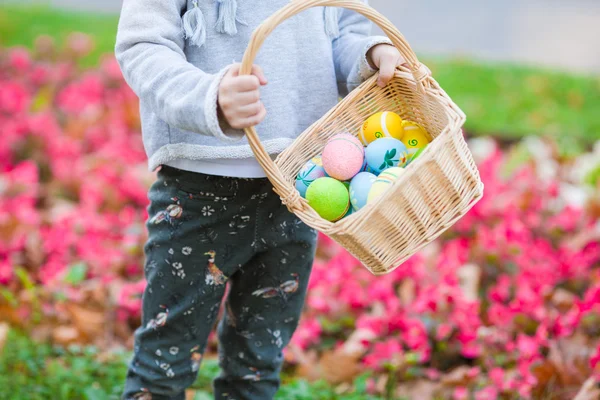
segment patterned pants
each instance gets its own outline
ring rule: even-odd
[[[218,325],[222,374],[214,383],[215,399],[272,399],[279,386],[279,375],[283,359],[282,352],[296,328],[303,306],[316,245],[316,232],[305,225],[284,207],[266,179],[243,179],[209,176],[163,167],[149,193],[150,200],[145,272],[148,284],[143,297],[142,326],[136,331],[134,357],[130,365],[123,398],[149,400],[184,399],[184,392],[195,380],[210,331],[213,327],[228,285],[224,317]]]

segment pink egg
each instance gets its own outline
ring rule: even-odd
[[[328,175],[338,180],[343,181],[349,180],[361,171],[364,163],[364,157],[365,151],[363,146],[359,139],[349,134],[341,134],[333,137],[327,144],[324,149],[322,156],[322,163]]]

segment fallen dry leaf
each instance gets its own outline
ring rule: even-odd
[[[436,398],[437,393],[440,389],[440,383],[431,381],[424,379],[419,379],[421,380],[412,381],[404,383],[404,382],[399,385],[396,392],[399,398],[413,399],[424,400],[428,400]]]
[[[575,298],[574,294],[562,288],[557,288],[554,292],[551,299],[552,303],[556,307],[561,311],[565,312],[569,310],[572,306],[574,304]]]
[[[575,400],[596,400],[600,399],[600,389],[597,384],[596,380],[594,378],[590,377],[583,385],[581,389],[574,399]]]
[[[589,359],[596,347],[590,339],[581,333],[578,332],[570,337],[550,342],[548,360],[553,363],[558,373],[558,380],[562,386],[578,386],[583,384],[585,377],[590,375]]]
[[[71,344],[79,342],[81,340],[80,337],[79,332],[75,327],[71,326],[59,326],[54,329],[53,334],[53,339],[54,343],[65,346]]]
[[[7,338],[9,330],[9,325],[5,323],[0,323],[0,354],[1,354],[6,343]]]
[[[465,386],[475,379],[469,376],[469,371],[470,373],[471,368],[467,366],[461,366],[456,368],[441,378],[441,383],[446,386]]]
[[[473,264],[466,264],[457,270],[457,275],[459,279],[459,284],[466,299],[470,301],[476,301],[479,297],[479,289],[482,272],[480,266]]]
[[[360,362],[362,354],[348,354],[342,349],[325,352],[316,362],[316,355],[313,353],[297,356],[299,362],[299,366],[297,371],[298,375],[310,381],[314,381],[322,379],[334,385],[352,381],[357,376],[361,374],[364,370]]]
[[[104,330],[103,328],[106,322],[105,319],[105,315],[104,311],[95,309],[88,308],[75,304],[67,304],[66,307],[69,314],[74,325],[79,332],[88,339],[91,339],[102,335]]]
[[[367,349],[363,342],[371,342],[378,337],[372,330],[368,329],[356,329],[350,336],[346,341],[342,347],[343,351],[349,354],[358,354],[367,350]]]
[[[406,307],[410,306],[413,302],[416,296],[416,285],[413,279],[408,278],[403,280],[398,290],[398,294],[400,299],[403,306]]]

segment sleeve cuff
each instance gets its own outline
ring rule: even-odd
[[[360,61],[359,70],[359,77],[362,81],[361,83],[373,76],[377,71],[377,69],[373,69],[368,62],[367,55],[370,49],[377,45],[382,44],[386,44],[393,45],[390,39],[384,36],[375,36],[369,38],[366,44]]]
[[[213,81],[208,89],[208,92],[205,99],[205,108],[206,121],[209,133],[216,138],[225,142],[235,142],[239,141],[244,137],[244,133],[238,130],[230,129],[222,130],[221,121],[218,114],[218,95],[220,84],[226,74],[229,70],[230,66],[228,66],[214,76]]]

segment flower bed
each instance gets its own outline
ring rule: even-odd
[[[574,160],[562,160],[550,143],[529,140],[511,150],[501,149],[491,139],[472,142],[486,187],[486,197],[453,229],[387,277],[374,277],[338,246],[323,236],[311,283],[305,314],[286,356],[289,370],[309,378],[323,377],[338,385],[371,370],[370,391],[414,398],[466,398],[487,399],[515,396],[534,399],[559,389],[561,398],[570,398],[594,372],[600,376],[600,238],[597,152]],[[32,55],[21,47],[0,51],[0,248],[0,318],[30,331],[33,337],[58,343],[92,342],[105,348],[131,344],[131,334],[140,319],[147,196],[146,191],[154,176],[147,171],[139,124],[137,99],[124,82],[114,58],[105,58],[97,69],[79,71],[75,60],[85,54],[89,46],[86,37],[75,35],[60,53],[48,38],[40,38]]]

